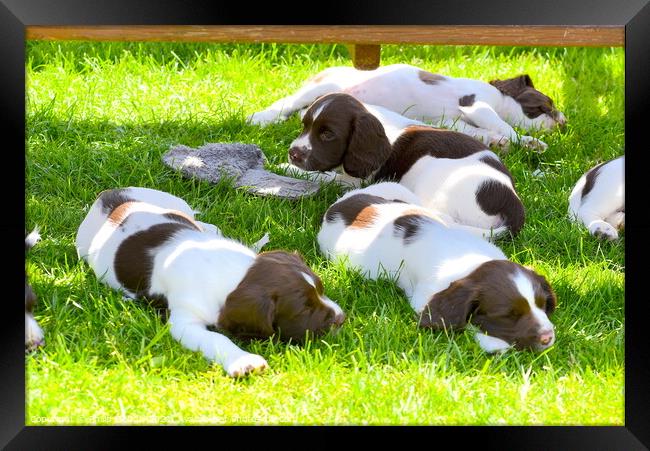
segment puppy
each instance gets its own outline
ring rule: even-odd
[[[502,351],[509,348],[543,350],[555,342],[554,328],[548,317],[556,308],[556,296],[546,279],[532,270],[508,260],[501,250],[492,244],[466,231],[448,227],[433,211],[408,203],[411,193],[398,183],[381,183],[348,192],[333,204],[325,214],[317,238],[321,251],[329,260],[342,259],[348,267],[360,269],[369,279],[376,279],[384,275],[396,279],[399,287],[403,289],[419,319],[419,326],[427,328],[462,328],[469,322],[481,329],[475,336],[481,348],[488,352]]]
[[[37,297],[32,288],[28,282],[28,277],[26,272],[25,277],[25,347],[26,351],[32,351],[44,344],[44,335],[43,331],[33,316],[33,309],[37,302]],[[26,254],[41,238],[37,229],[35,229],[25,237],[25,250]]]
[[[297,254],[280,251],[264,252],[259,254],[238,242],[224,237],[216,227],[194,220],[194,212],[186,202],[170,194],[146,188],[131,187],[104,191],[99,195],[78,229],[76,245],[79,256],[87,262],[102,281],[112,287],[121,290],[130,298],[143,297],[168,309],[172,336],[188,349],[202,352],[205,357],[222,365],[228,374],[235,378],[269,366],[263,357],[243,351],[224,335],[207,329],[211,326],[239,338],[265,338],[275,335],[282,339],[302,340],[308,330],[318,335],[341,325],[345,316],[338,305],[325,296],[321,281]]]
[[[525,218],[525,209],[515,190],[512,176],[494,152],[477,140],[458,132],[431,127],[378,106],[363,104],[348,94],[335,93],[323,96],[311,105],[303,117],[303,131],[292,143],[289,150],[289,161],[300,171],[331,171],[317,178],[360,187],[361,182],[398,181],[422,200],[424,206],[448,214],[458,223],[484,229],[506,227],[514,236],[522,228]]]
[[[525,74],[513,78],[486,82],[464,78],[457,78],[434,74],[414,66],[403,64],[392,64],[368,71],[347,67],[335,67],[326,69],[310,79],[294,94],[277,101],[265,110],[252,114],[248,119],[251,123],[262,125],[283,120],[293,113],[309,105],[320,96],[338,91],[349,94],[363,102],[380,106],[408,117],[456,130],[505,149],[511,141],[521,140],[522,145],[536,149],[545,149],[547,144],[529,136],[519,136],[513,127],[518,126],[525,130],[538,129],[552,129],[567,123],[564,114],[557,110],[550,98],[535,88],[529,75]]]
[[[586,226],[591,234],[599,238],[614,240],[618,239],[618,230],[624,230],[625,212],[624,192],[625,186],[624,173],[625,157],[621,157],[599,164],[580,177],[569,196],[569,217],[574,221],[580,221]]]

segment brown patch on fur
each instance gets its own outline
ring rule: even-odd
[[[505,224],[514,236],[522,229],[525,219],[525,210],[523,204],[511,188],[498,181],[492,180],[487,180],[480,185],[475,194],[477,203],[484,212],[489,215],[500,215]]]
[[[98,199],[101,200],[102,210],[106,215],[110,215],[113,211],[121,205],[128,202],[132,202],[135,201],[126,194],[127,190],[125,189],[113,189],[103,191],[98,195]]]
[[[552,99],[535,89],[532,81],[529,75],[525,74],[510,79],[502,80],[492,80],[489,83],[497,88],[503,94],[511,97],[520,104],[525,115],[531,119],[535,118],[543,114],[547,114],[553,118],[557,118],[559,111],[554,107]]]
[[[467,95],[460,98],[459,101],[459,106],[472,106],[475,102],[475,94],[470,94],[472,95]]]
[[[423,70],[419,70],[418,75],[419,79],[424,83],[430,85],[434,85],[446,80],[446,77]]]
[[[601,167],[608,162],[603,162],[594,167],[587,172],[585,184],[582,190],[581,196],[582,200],[593,188],[600,171]]]
[[[393,202],[377,196],[366,194],[356,194],[334,204],[328,209],[325,215],[326,221],[331,223],[340,218],[347,227],[360,228],[370,227],[377,215],[376,209],[374,205],[389,203]]]
[[[153,300],[153,304],[167,303],[165,298],[149,292],[154,256],[153,250],[164,244],[180,231],[190,229],[188,225],[177,223],[163,223],[154,225],[147,229],[135,233],[126,238],[119,246],[116,252],[114,260],[114,268],[117,279],[122,286],[139,297],[145,297]]]
[[[523,272],[532,283],[536,305],[545,310],[548,316],[555,310],[556,298],[552,289],[544,277],[527,268],[507,260],[493,260],[482,264],[467,276],[451,283],[448,288],[435,294],[424,309],[419,320],[420,327],[441,328],[463,328],[469,320],[485,333],[514,344],[517,349],[538,347],[541,332],[528,303],[518,290],[512,278],[518,271]]]
[[[412,214],[406,213],[393,221],[393,234],[397,237],[401,236],[405,244],[411,243],[418,233],[423,222],[427,221],[431,217],[418,213]]]
[[[122,224],[128,216],[130,208],[137,202],[129,200],[120,204],[115,206],[111,211],[107,219],[112,223],[116,225]]]
[[[229,294],[218,318],[217,327],[240,338],[266,338],[276,333],[282,339],[290,339],[299,341],[304,339],[307,331],[317,334],[323,333],[335,325],[340,325],[344,318],[335,317],[334,310],[322,302],[319,295],[322,294],[322,283],[317,275],[313,273],[298,254],[278,251],[260,253],[235,290]],[[302,273],[308,274],[314,280],[316,288],[306,281]]]
[[[399,180],[422,156],[430,156],[438,158],[464,158],[477,152],[487,150],[486,145],[467,135],[454,131],[424,126],[408,126],[393,144],[391,154],[374,177],[374,181],[391,180]]]
[[[172,210],[167,213],[163,214],[164,217],[168,219],[179,223],[184,224],[197,230],[198,231],[203,231],[203,230],[194,219],[189,216],[183,212],[176,210]]]

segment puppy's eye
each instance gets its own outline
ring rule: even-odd
[[[324,130],[321,130],[319,135],[322,141],[329,141],[333,140],[336,136],[332,131],[327,129],[322,129]]]

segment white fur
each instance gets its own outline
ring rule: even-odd
[[[272,122],[283,120],[295,112],[304,108],[324,94],[335,92],[345,92],[366,103],[379,105],[407,117],[454,129],[482,140],[487,144],[496,144],[506,148],[513,137],[518,137],[511,126],[518,126],[524,129],[549,129],[566,121],[560,112],[557,121],[545,114],[533,119],[528,118],[515,100],[502,94],[498,89],[486,82],[471,79],[447,77],[433,84],[426,84],[419,77],[420,68],[404,64],[394,64],[367,71],[348,67],[332,67],[318,74],[319,81],[308,80],[295,94],[276,101],[265,110],[252,114],[248,119],[252,124],[266,125]],[[479,114],[459,106],[459,98],[473,93],[482,110]],[[522,144],[535,149],[546,148],[546,144],[534,138],[525,136],[521,140]]]
[[[347,227],[341,219],[329,223],[324,217],[317,238],[322,253],[330,260],[342,260],[347,267],[358,269],[369,279],[384,277],[396,279],[398,286],[404,290],[414,311],[420,314],[433,295],[447,288],[451,283],[468,275],[483,263],[492,260],[505,260],[506,256],[498,247],[467,231],[449,227],[437,214],[415,204],[402,203],[374,204],[377,215],[368,227]],[[405,245],[401,237],[394,235],[392,223],[401,216],[414,210],[432,218],[431,222],[424,224],[411,243]],[[398,183],[380,183],[351,191],[342,196],[336,203],[360,193],[379,196],[388,199],[412,199],[412,193]],[[503,349],[496,340],[476,336],[482,348],[489,352]]]
[[[25,311],[25,346],[26,350],[30,351],[42,345],[44,341],[44,332],[34,317],[33,313]],[[41,240],[41,236],[37,227],[35,227],[33,231],[29,233],[25,239],[26,248],[32,248],[37,242]]]
[[[569,197],[569,217],[574,221],[578,221],[585,225],[592,235],[601,235],[611,240],[618,239],[618,229],[624,228],[625,216],[624,210],[625,206],[624,197],[625,182],[624,177],[624,170],[625,158],[623,156],[608,162],[600,167],[593,187],[586,196],[582,198],[582,191],[586,182],[586,176],[589,171],[581,176],[574,187]]]
[[[269,366],[262,357],[242,350],[224,335],[207,330],[208,325],[214,324],[227,297],[238,285],[255,259],[256,253],[239,242],[223,237],[214,226],[209,231],[183,230],[156,249],[151,280],[151,293],[165,295],[170,313],[171,335],[187,348],[202,352],[205,357],[222,365],[230,376],[237,377]],[[116,276],[113,264],[116,251],[123,240],[135,232],[169,221],[161,214],[178,209],[193,218],[193,211],[183,200],[169,194],[143,188],[132,188],[125,189],[125,194],[138,202],[131,205],[129,219],[120,228],[108,221],[99,199],[94,203],[78,230],[76,241],[79,256],[88,262],[97,276],[111,287],[124,290],[130,297],[135,296],[122,287]]]
[[[25,346],[27,350],[31,350],[43,344],[44,338],[44,333],[42,329],[34,318],[32,314],[25,312]]]

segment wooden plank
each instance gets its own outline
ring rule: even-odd
[[[28,25],[26,29],[26,39],[39,40],[100,40],[123,41],[180,41],[312,43],[375,44],[495,45],[525,46],[624,46],[625,30],[623,26],[481,26],[347,26],[343,25],[333,26],[230,26],[165,25],[157,26],[131,25],[109,26],[50,26]]]
[[[361,70],[372,70],[378,68],[380,63],[380,52],[381,46],[373,44],[369,45],[363,44],[357,44],[348,46],[354,67]]]

